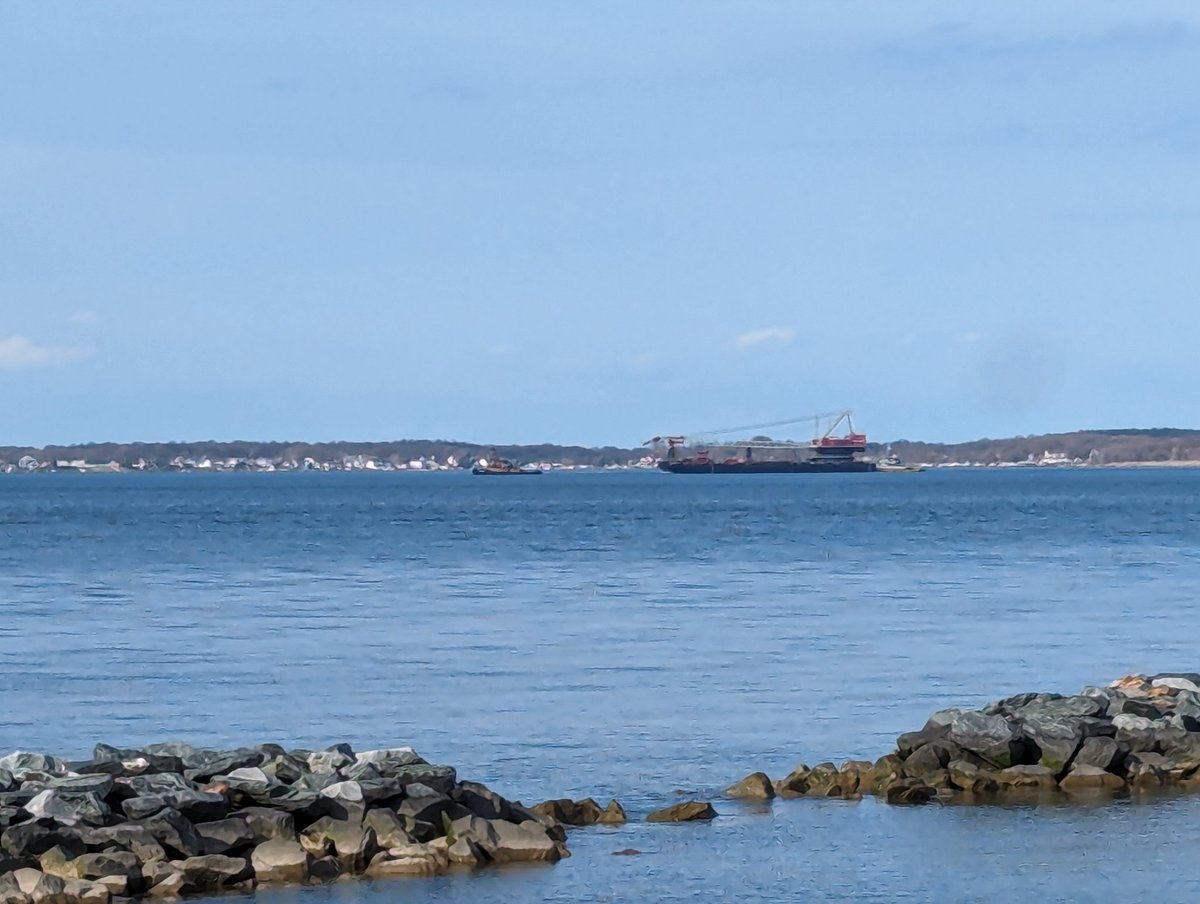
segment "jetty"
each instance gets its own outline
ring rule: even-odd
[[[435,875],[456,868],[479,868],[511,862],[555,862],[568,855],[563,828],[552,818],[508,800],[479,783],[459,780],[454,767],[429,764],[409,748],[355,752],[344,743],[320,751],[290,750],[271,744],[232,750],[205,750],[181,743],[163,743],[133,750],[97,745],[88,761],[70,761],[40,753],[16,752],[0,759],[0,900],[6,904],[38,902],[103,904],[117,897],[207,895],[271,884],[328,883],[349,875],[375,878]]]
[[[977,710],[954,708],[935,712],[922,728],[899,735],[895,749],[874,762],[852,760],[842,764],[798,765],[787,777],[765,785],[751,776],[726,791],[731,797],[809,796],[856,799],[873,794],[892,804],[963,803],[980,804],[1094,798],[1101,796],[1143,796],[1157,792],[1200,792],[1200,672],[1125,676],[1104,687],[1085,687],[1079,694],[1025,693],[997,701]]]

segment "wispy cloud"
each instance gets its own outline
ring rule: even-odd
[[[95,323],[97,319],[96,313],[90,311],[80,311],[71,315],[69,319],[70,323],[78,325],[89,325]]]
[[[772,327],[748,332],[737,337],[734,341],[735,348],[744,349],[763,344],[785,345],[793,341],[796,333],[792,329],[783,327]]]
[[[0,339],[0,369],[12,370],[64,364],[84,359],[93,354],[91,349],[78,347],[39,345],[25,336],[13,336]]]

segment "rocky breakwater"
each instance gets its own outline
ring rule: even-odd
[[[134,750],[97,745],[90,760],[75,763],[49,755],[19,752],[0,758],[0,904],[101,904],[115,897],[172,897],[254,887],[259,884],[329,882],[347,875],[378,877],[434,875],[452,869],[518,861],[556,861],[568,854],[563,830],[553,819],[507,800],[479,783],[459,780],[453,767],[429,764],[408,748],[355,752],[345,743],[321,751],[289,750],[270,744],[229,751],[206,750],[168,742]]]
[[[933,800],[983,802],[1028,798],[1069,797],[1138,793],[1159,790],[1200,791],[1200,674],[1127,675],[1104,688],[1088,687],[1074,697],[1050,693],[1025,693],[989,704],[981,710],[950,709],[934,713],[923,728],[899,736],[896,750],[873,763],[850,761],[839,768],[828,762],[811,768],[803,765],[771,787],[782,796],[818,796],[844,798],[875,794],[897,804],[927,803]]]

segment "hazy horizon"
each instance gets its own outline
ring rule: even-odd
[[[0,94],[0,373],[5,395],[0,445],[81,444],[99,436],[479,436],[491,441],[633,446],[650,437],[850,408],[869,437],[947,442],[1078,430],[1092,424],[1200,424],[1185,386],[1198,382],[1200,183],[1200,10],[1186,2],[947,5],[935,2],[678,4],[280,3],[167,6],[143,1],[102,4],[45,3],[0,5],[0,74],[13,89]]]

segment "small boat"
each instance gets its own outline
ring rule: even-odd
[[[885,457],[880,459],[876,463],[876,470],[881,472],[904,473],[913,473],[922,472],[925,470],[922,466],[905,464],[894,454],[890,454]]]
[[[542,469],[520,466],[509,460],[499,457],[493,449],[489,459],[480,459],[472,469],[472,474],[484,476],[534,476],[543,474]]]

